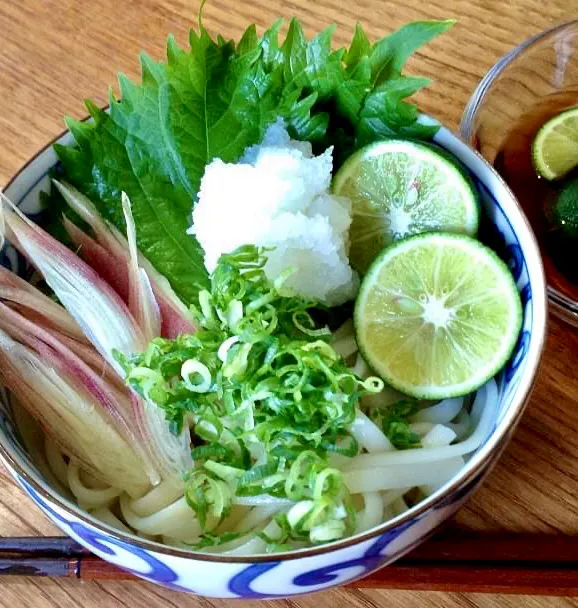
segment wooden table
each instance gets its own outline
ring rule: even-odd
[[[143,49],[160,58],[167,33],[173,32],[182,44],[199,8],[197,0],[0,0],[0,187],[32,154],[63,129],[62,115],[84,116],[82,98],[89,97],[102,104],[118,69],[136,78],[138,71],[137,51]],[[280,15],[298,15],[310,35],[329,22],[337,23],[336,43],[347,43],[356,20],[362,22],[371,36],[375,38],[411,19],[456,17],[458,22],[454,29],[419,53],[409,68],[433,78],[434,84],[417,99],[421,107],[454,128],[458,125],[462,109],[480,78],[501,54],[530,35],[572,16],[571,5],[578,9],[577,0],[396,0],[288,0],[210,0],[205,9],[205,25],[213,32],[236,38],[250,20],[263,28]],[[578,383],[573,364],[578,348],[578,333],[553,319],[538,385],[517,435],[484,487],[457,517],[458,525],[477,530],[578,534]],[[73,580],[6,578],[0,581],[0,607],[108,607],[229,606],[229,602],[191,598],[140,582],[81,582]],[[276,603],[288,607],[318,606],[387,607],[481,606],[523,607],[578,606],[576,599],[465,594],[348,589],[329,592]],[[0,470],[0,536],[51,535],[57,532],[32,503],[13,485],[5,471]],[[253,606],[253,601],[236,605]]]

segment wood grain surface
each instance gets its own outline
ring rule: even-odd
[[[182,0],[0,0],[0,187],[35,152],[63,129],[62,115],[84,116],[82,101],[87,96],[102,104],[119,70],[137,78],[139,50],[145,49],[155,57],[162,57],[165,37],[171,31],[182,44],[197,14],[198,2]],[[249,21],[263,28],[279,16],[298,16],[310,34],[329,23],[337,23],[336,44],[347,42],[358,19],[375,38],[411,19],[455,17],[459,21],[453,30],[427,47],[411,61],[410,70],[431,77],[435,83],[417,99],[422,109],[439,117],[450,127],[457,128],[464,105],[481,77],[500,55],[530,35],[573,16],[578,8],[577,0],[395,0],[210,0],[205,9],[205,25],[213,32],[236,37]],[[552,319],[544,362],[533,398],[512,443],[482,489],[457,516],[457,525],[468,529],[559,534],[578,534],[578,379],[574,371],[578,350],[578,332]],[[0,580],[0,608],[35,607],[95,607],[124,606],[153,608],[174,606],[207,608],[231,606],[231,602],[186,597],[142,582],[88,581],[13,578]],[[576,599],[350,589],[283,601],[263,602],[259,606],[313,607],[346,606],[365,608],[382,605],[393,608],[474,606],[542,608],[578,605]],[[0,469],[0,536],[50,535],[58,532],[14,485],[6,472]],[[258,605],[254,602],[239,602],[245,608]]]

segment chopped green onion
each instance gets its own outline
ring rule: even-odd
[[[232,299],[229,303],[228,307],[227,322],[230,329],[234,331],[237,325],[243,317],[243,306],[242,302],[236,299]]]
[[[202,314],[204,315],[205,323],[208,327],[214,319],[213,311],[212,309],[210,300],[211,300],[210,294],[207,290],[202,290],[199,294],[199,304],[201,308]]]
[[[309,314],[305,311],[298,311],[293,314],[293,321],[295,325],[300,331],[309,336],[314,337],[331,336],[331,332],[327,326],[319,329],[315,329],[315,323]],[[304,320],[308,327],[300,321],[300,317]]]
[[[346,526],[345,522],[338,520],[333,520],[313,527],[310,532],[310,540],[315,543],[327,542],[341,538],[346,534]]]
[[[338,494],[342,486],[342,475],[337,469],[331,468],[326,468],[317,475],[315,482],[313,493],[313,498],[316,500],[320,500],[325,495],[331,495]]]
[[[206,393],[211,388],[211,373],[207,366],[195,359],[189,359],[182,364],[181,371],[181,375],[185,385],[188,390],[195,393]],[[195,383],[191,382],[191,375],[198,374],[201,378],[201,382]]]
[[[359,453],[359,445],[348,430],[356,417],[356,409],[362,396],[382,390],[383,382],[375,377],[364,380],[351,371],[331,344],[330,330],[316,327],[311,312],[316,303],[279,291],[292,271],[288,271],[272,284],[264,274],[264,251],[248,246],[222,256],[211,278],[211,290],[200,292],[198,307],[190,307],[199,330],[193,335],[181,335],[172,340],[155,338],[143,353],[119,357],[130,383],[161,407],[175,432],[189,424],[195,446],[191,451],[196,466],[186,478],[186,499],[204,527],[227,514],[234,501],[263,496],[292,505],[288,513],[275,516],[280,530],[279,539],[271,539],[270,550],[276,550],[290,541],[326,542],[354,530],[354,511],[340,471],[329,466],[330,456],[354,457]],[[388,421],[388,431],[402,437],[399,416]],[[213,542],[216,537],[207,536],[205,542]]]
[[[227,361],[227,355],[230,348],[239,341],[239,336],[232,336],[223,341],[217,352],[217,355],[220,361],[224,363]]]
[[[382,379],[374,376],[371,376],[361,383],[366,390],[371,393],[378,393],[383,391],[385,384]]]
[[[243,477],[244,472],[243,470],[210,460],[208,460],[203,464],[204,468],[223,480],[229,482],[233,482],[238,480]]]
[[[295,504],[287,513],[287,520],[292,529],[296,529],[299,527],[315,506],[315,502],[312,500],[304,500]]]
[[[226,365],[223,368],[223,375],[227,378],[242,374],[247,370],[248,358],[252,344],[242,344],[236,351],[231,361],[228,361]]]

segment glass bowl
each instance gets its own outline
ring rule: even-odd
[[[536,235],[543,258],[547,278],[550,309],[558,316],[578,328],[578,274],[570,267],[578,252],[578,242],[563,240],[551,222],[551,205],[561,185],[538,178],[532,165],[531,146],[534,136],[541,126],[553,116],[570,107],[578,106],[578,19],[552,28],[529,39],[502,57],[488,72],[475,90],[466,107],[461,122],[460,133],[465,142],[477,150],[497,169],[516,195]],[[572,281],[567,278],[569,271],[573,274]]]

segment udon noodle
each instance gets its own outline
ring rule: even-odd
[[[365,397],[349,430],[361,448],[355,457],[330,456],[330,465],[340,470],[357,512],[355,533],[364,532],[406,511],[417,502],[434,493],[464,467],[465,459],[481,446],[491,431],[498,399],[498,389],[495,380],[491,380],[472,397],[446,399],[435,404],[423,403],[419,411],[411,418],[410,429],[420,437],[422,447],[397,450],[381,429],[362,411],[371,401],[371,407],[386,406],[400,397],[394,391],[382,393],[377,404],[374,396]],[[79,466],[74,458],[69,458],[47,438],[45,442],[45,456],[50,472],[61,485],[68,489],[79,505],[97,519],[118,530],[182,548],[195,548],[203,534],[203,528],[187,502],[182,484],[166,480],[139,497],[131,496],[121,488],[105,485]],[[235,555],[250,555],[267,551],[266,537],[274,537],[280,530],[274,518],[281,513],[290,514],[297,504],[286,498],[261,494],[235,497],[231,511],[223,521],[207,521],[216,534],[236,533],[232,540],[213,546],[203,547],[203,551]],[[338,351],[353,363],[352,368],[363,377],[370,373],[347,334],[343,339],[338,332],[335,344]],[[291,548],[304,547],[306,542],[292,541]]]

